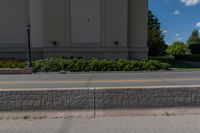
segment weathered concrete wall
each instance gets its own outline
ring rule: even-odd
[[[140,59],[148,57],[147,38],[148,20],[148,0],[129,0],[128,24],[128,41],[129,53],[129,57],[134,58],[138,58]]]
[[[25,5],[24,0],[19,0],[15,1],[11,0],[1,0],[0,3],[0,47],[9,47],[13,48],[20,47],[24,47],[26,42],[26,38],[25,23]]]
[[[106,36],[105,40],[106,42],[106,46],[111,47],[116,47],[120,49],[120,47],[127,47],[127,33],[128,9],[128,0],[106,0],[105,5],[104,5],[106,9],[105,8],[105,12],[106,16],[101,15],[103,16],[101,17],[105,17],[106,23],[105,22],[106,30],[104,33],[105,37]],[[115,44],[116,41],[119,44]]]
[[[32,90],[20,89],[0,90],[0,111],[4,111],[27,110],[31,111],[34,110],[80,110],[87,109],[91,110],[112,109],[129,109],[152,108],[175,107],[200,107],[200,87],[153,87],[155,88],[149,87],[144,88],[97,88],[63,89],[64,88],[58,89],[30,89]]]
[[[38,0],[30,1],[29,11],[26,10],[28,6],[24,0],[19,0],[17,3],[9,0],[1,0],[0,3],[0,47],[4,47],[6,49],[0,49],[0,58],[8,57],[19,58],[26,57],[26,49],[27,45],[26,28],[25,26],[29,21],[32,26],[31,36],[32,48],[41,48],[41,52],[36,56],[43,55],[39,58],[45,57],[58,56],[80,56],[88,58],[92,57],[113,59],[128,58],[137,58],[142,59],[147,57],[147,0],[94,0],[96,1],[86,0],[81,4],[82,0],[61,0],[57,1],[53,0]],[[21,52],[15,48],[20,46]],[[78,12],[79,8],[83,10],[82,12]],[[8,48],[11,51],[5,52]],[[13,53],[14,50],[18,51]],[[70,49],[74,49],[71,52]]]
[[[163,88],[158,88],[154,87],[156,88],[150,88],[130,89],[132,88],[122,89],[118,88],[114,89],[105,89],[97,90],[95,98],[95,104],[97,109],[109,109],[138,108],[157,108],[168,107],[172,107],[191,106],[189,107],[195,106],[199,106],[200,104],[200,98],[199,96],[200,88],[189,88],[191,87],[183,88],[179,87]]]
[[[94,90],[86,89],[65,89],[61,90],[11,90],[5,91],[7,90],[0,91],[0,111],[8,111],[33,110],[76,110],[89,109],[93,109],[94,105]]]
[[[48,47],[53,47],[53,41],[57,41],[57,46],[61,47],[66,46],[66,25],[68,24],[66,20],[67,19],[66,12],[66,4],[67,4],[65,0],[57,0],[59,1],[51,0],[44,0],[44,13],[45,37],[45,46]]]
[[[12,58],[19,59],[28,60],[28,50],[26,45],[25,47],[21,48],[9,48],[11,47],[0,48],[0,58]],[[40,48],[32,48],[32,58],[35,59],[39,59],[43,58],[43,50]]]
[[[70,18],[71,26],[71,42],[75,44],[80,43],[84,45],[86,43],[91,43],[93,44],[102,42],[101,41],[101,35],[100,37],[101,31],[101,20],[100,22],[101,16],[101,0],[71,0],[70,3],[70,14],[71,20]]]
[[[31,32],[31,43],[32,47],[40,47],[40,48],[44,46],[45,42],[44,37],[44,9],[43,11],[44,5],[43,0],[30,0],[30,14],[29,18],[30,16]]]
[[[37,0],[31,1],[30,11],[30,15],[27,15],[27,8],[25,8],[27,3],[23,0],[19,0],[15,1],[11,0],[1,0],[0,3],[0,58],[6,58],[27,59],[27,37],[26,26],[28,17],[30,17],[30,22],[32,26],[31,37],[32,53],[34,59],[39,59],[43,58],[43,52],[41,47],[42,47],[44,43],[43,32],[43,18],[42,20],[43,15],[42,11],[43,6],[42,4],[43,0]]]
[[[77,0],[73,2],[69,0],[52,1],[46,0],[44,1],[45,9],[44,7],[45,17],[45,34],[46,46],[43,50],[44,54],[44,57],[56,56],[60,55],[67,56],[82,56],[88,58],[94,57],[101,58],[115,59],[124,58],[128,58],[127,37],[127,27],[128,15],[127,17],[128,0],[106,0],[96,1],[96,5],[100,8],[96,12],[96,7],[93,11],[100,15],[96,19],[91,16],[92,14],[86,12],[81,15],[76,13],[74,8],[70,8],[70,5],[76,4]],[[84,39],[77,34],[78,33],[87,35],[87,33],[90,34],[89,27],[87,30],[85,29],[87,26],[77,28],[76,23],[72,22],[76,19],[81,19],[79,23],[84,24],[85,20],[86,22],[88,17],[92,20],[90,22],[92,26],[93,19],[95,19],[96,25],[97,34],[94,33],[94,36],[100,36],[98,37],[92,37],[96,40],[88,40],[91,39],[87,37]],[[91,8],[89,3],[87,7],[82,8]],[[52,41],[56,41],[57,43],[55,46]],[[80,39],[85,41],[81,42],[80,43]]]
[[[15,49],[21,47],[21,48],[26,47],[26,43],[27,37],[26,29],[27,19],[31,19],[29,21],[32,27],[31,32],[31,37],[32,47],[42,47],[44,43],[44,34],[43,11],[43,0],[38,0],[30,1],[30,9],[27,9],[27,3],[23,0],[14,1],[10,0],[1,0],[0,3],[0,31],[0,47],[6,47],[11,49]],[[31,10],[29,11],[30,15],[26,15],[28,11],[26,10]]]

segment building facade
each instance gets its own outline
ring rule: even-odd
[[[95,57],[100,58],[114,59],[125,58],[133,58],[142,59],[146,58],[148,54],[147,41],[147,30],[148,8],[147,0],[0,0],[0,58],[16,58],[27,59],[27,38],[26,25],[31,24],[31,35],[32,55],[34,59],[44,58],[54,56],[79,56],[89,58]]]

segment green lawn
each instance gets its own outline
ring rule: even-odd
[[[150,57],[150,59],[152,59],[156,60],[170,64],[170,68],[174,68],[187,69],[200,69],[200,67],[196,67],[185,63],[183,63],[174,59],[175,58],[169,57]]]

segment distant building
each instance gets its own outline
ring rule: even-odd
[[[33,58],[44,58],[52,56],[80,56],[88,58],[92,57],[113,59],[126,58],[137,58],[141,59],[146,58],[148,54],[147,41],[147,27],[148,7],[147,0],[0,0],[0,58],[20,58],[27,59],[27,41],[26,24],[30,23],[32,27],[31,38]]]

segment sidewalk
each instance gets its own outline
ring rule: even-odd
[[[198,133],[200,130],[199,122],[200,120],[200,115],[189,115],[185,116],[181,115],[179,116],[138,116],[130,117],[132,116],[122,117],[111,117],[91,118],[79,118],[57,119],[47,119],[27,120],[0,120],[0,132],[3,133]]]

